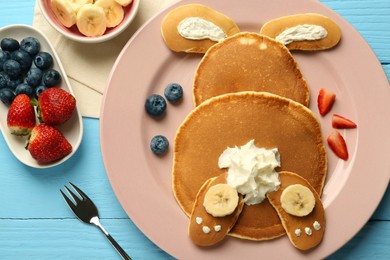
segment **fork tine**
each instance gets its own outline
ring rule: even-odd
[[[66,186],[64,184],[64,186],[67,191],[71,196],[76,203],[76,205],[82,200]]]
[[[76,190],[83,199],[90,200],[91,202],[91,199],[80,189],[75,185],[73,183],[69,182],[72,187]]]
[[[75,212],[76,207],[74,203],[66,196],[64,192],[60,189],[60,191],[64,199],[68,205],[72,210],[73,211]]]

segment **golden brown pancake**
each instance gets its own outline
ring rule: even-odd
[[[222,183],[227,184],[226,175],[228,174],[224,173],[219,176],[208,179],[200,189],[197,195],[191,214],[189,228],[189,235],[194,243],[200,246],[211,246],[216,244],[223,240],[224,238],[229,232],[236,222],[242,210],[244,204],[243,199],[241,194],[239,197],[239,202],[236,208],[232,214],[222,217],[214,217],[208,213],[203,205],[205,195],[210,187]],[[208,233],[203,232],[202,227],[206,226],[210,228],[210,232]],[[219,225],[221,229],[215,232],[214,227]],[[196,218],[201,218],[202,222],[200,224],[196,222]]]
[[[179,24],[183,19],[191,17],[196,17],[204,19],[213,23],[222,29],[228,37],[241,31],[238,27],[229,17],[206,6],[198,4],[189,4],[174,9],[166,15],[162,23],[161,28],[162,36],[168,48],[176,52],[200,53],[204,53],[211,47],[218,42],[207,39],[195,40],[187,39],[181,36],[178,31],[177,28]]]
[[[279,176],[281,183],[279,190],[268,194],[267,196],[271,204],[278,213],[283,225],[292,244],[300,250],[307,250],[314,247],[319,244],[322,240],[325,229],[325,212],[319,195],[307,181],[297,174],[292,172],[280,172]],[[284,189],[293,184],[300,184],[309,188],[313,193],[316,200],[314,208],[312,212],[306,216],[301,217],[290,215],[282,208],[280,198]],[[305,228],[310,228],[312,232],[311,236],[305,233]],[[312,224],[317,221],[319,223],[318,230]],[[294,233],[298,229],[302,232],[299,236]]]
[[[282,44],[276,41],[271,38],[254,33],[243,32],[230,37],[210,48],[206,53],[199,64],[195,74],[193,86],[194,102],[196,106],[209,98],[223,94],[244,91],[255,91],[268,92],[292,99],[306,106],[309,104],[309,88],[296,62],[287,48]]]
[[[278,170],[285,170],[297,172],[311,183],[319,194],[322,190],[326,173],[326,153],[319,123],[311,111],[304,106],[289,99],[265,92],[241,92],[222,95],[209,99],[194,109],[187,117],[177,131],[174,147],[173,174],[173,191],[178,203],[186,214],[190,215],[197,193],[200,188],[207,179],[221,175],[226,170],[218,168],[218,158],[227,147],[241,146],[254,138],[256,146],[268,149],[278,148],[281,159],[281,166]],[[269,239],[280,236],[285,233],[277,214],[267,200],[255,206],[244,206],[239,219],[231,231],[231,235],[248,239],[259,240]]]
[[[263,25],[260,31],[261,34],[266,35],[272,38],[276,38],[280,33],[289,28],[304,24],[317,25],[321,26],[327,30],[327,35],[324,39],[315,40],[295,41],[285,46],[291,50],[302,50],[311,51],[328,49],[333,47],[339,43],[341,36],[341,30],[337,24],[332,20],[324,15],[312,13],[307,13],[305,14],[299,14],[281,17],[274,20],[268,22]]]

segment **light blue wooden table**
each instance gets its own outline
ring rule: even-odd
[[[82,188],[96,203],[100,211],[103,225],[134,259],[169,259],[170,256],[153,244],[135,226],[122,209],[115,196],[108,181],[101,157],[99,138],[99,120],[83,118],[85,131],[83,142],[74,157],[61,166],[46,170],[38,170],[27,167],[16,160],[8,148],[2,136],[0,134],[0,259],[120,259],[117,254],[97,228],[79,222],[65,204],[58,190],[70,181]],[[325,4],[348,20],[362,35],[374,50],[389,79],[390,73],[390,0],[320,0]],[[390,259],[390,194],[388,190],[381,203],[369,221],[355,237],[329,258],[333,259]],[[0,0],[0,27],[18,23],[32,25],[34,0]]]

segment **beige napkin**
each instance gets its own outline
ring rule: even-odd
[[[117,37],[104,43],[92,44],[79,43],[68,39],[53,29],[43,16],[37,2],[35,5],[33,25],[45,34],[53,45],[57,52],[60,58],[68,77],[77,100],[80,111],[83,116],[95,118],[99,118],[102,97],[107,81],[109,74],[116,59],[121,50],[137,29],[162,8],[176,1],[177,0],[140,0],[140,4],[137,15],[130,26]]]

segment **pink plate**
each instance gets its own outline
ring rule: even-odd
[[[321,121],[324,138],[331,133],[331,114],[335,112],[351,119],[359,125],[357,129],[341,130],[348,146],[350,157],[347,162],[339,159],[328,149],[328,174],[322,198],[326,209],[327,225],[324,239],[319,246],[307,253],[303,253],[295,249],[286,237],[263,242],[247,241],[229,237],[220,246],[210,249],[199,248],[190,241],[187,234],[188,219],[175,201],[171,186],[172,149],[177,128],[193,107],[192,96],[192,80],[201,55],[170,52],[160,34],[161,21],[169,10],[180,5],[193,3],[189,0],[184,0],[159,13],[137,32],[127,44],[115,64],[106,89],[101,116],[101,140],[103,157],[108,176],[116,195],[127,214],[146,236],[164,250],[177,258],[212,259],[218,258],[235,259],[244,256],[248,258],[276,256],[280,258],[324,258],[342,246],[358,232],[370,217],[379,203],[389,182],[390,162],[388,155],[390,124],[385,118],[390,118],[390,89],[386,75],[370,47],[353,27],[333,11],[315,0],[298,1],[280,0],[248,1],[243,2],[233,0],[219,1],[201,0],[197,1],[225,14],[234,20],[242,31],[258,32],[265,22],[286,15],[310,12],[323,14],[333,19],[342,28],[342,41],[333,50],[309,53],[297,52],[293,53],[311,89],[311,102],[310,107]],[[163,94],[164,87],[171,82],[178,82],[184,87],[184,101],[177,105],[168,104],[166,117],[160,120],[154,120],[145,113],[144,104],[146,97],[153,93]],[[331,112],[323,118],[319,115],[316,102],[318,92],[323,86],[337,94],[337,100]],[[157,134],[166,135],[172,146],[164,157],[156,157],[149,149],[150,139]]]

